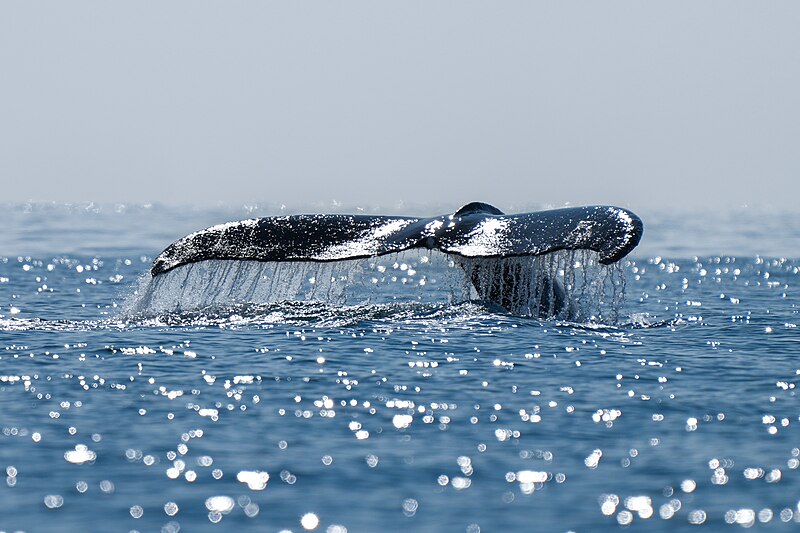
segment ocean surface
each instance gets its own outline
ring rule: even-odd
[[[800,343],[797,288],[800,281],[800,215],[742,208],[723,212],[639,212],[646,226],[641,246],[619,264],[626,280],[611,287],[625,302],[595,302],[605,311],[583,324],[516,316],[469,299],[459,288],[448,261],[418,254],[365,261],[334,273],[342,289],[291,301],[225,302],[220,288],[240,281],[217,280],[211,301],[204,287],[162,289],[151,309],[142,305],[151,260],[174,239],[211,224],[281,212],[281,208],[196,208],[33,204],[3,206],[0,258],[0,466],[7,482],[0,489],[0,531],[318,531],[322,532],[423,531],[718,531],[753,526],[760,530],[796,530],[800,525]],[[405,214],[439,214],[457,206],[441,209],[405,209]],[[324,206],[303,206],[291,212],[325,211]],[[306,284],[315,273],[303,270],[297,279]]]

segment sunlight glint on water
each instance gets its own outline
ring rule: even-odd
[[[546,531],[644,530],[795,529],[800,519],[800,443],[797,394],[798,259],[755,256],[636,255],[618,266],[626,275],[626,297],[616,326],[608,320],[580,323],[515,316],[463,297],[464,272],[458,265],[399,256],[362,264],[345,287],[345,304],[334,301],[239,303],[219,309],[120,316],[120,305],[136,289],[157,250],[117,233],[103,254],[58,251],[59,239],[36,243],[55,252],[0,257],[0,465],[7,476],[0,500],[0,529],[28,531],[90,530],[98,522],[123,531],[265,530],[370,531],[379,523],[383,531],[520,531],[534,524]],[[76,211],[51,218],[58,227],[91,227],[97,215]],[[173,213],[149,209],[147,222],[160,228],[174,225]],[[775,249],[775,225],[763,218],[760,239]],[[142,212],[112,215],[140,228]],[[212,289],[230,295],[233,277]],[[667,249],[650,241],[648,249]]]

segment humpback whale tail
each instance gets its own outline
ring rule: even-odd
[[[150,275],[156,278],[182,266],[213,260],[233,260],[275,263],[298,262],[327,263],[386,255],[412,249],[436,250],[455,257],[480,298],[512,311],[520,307],[514,303],[524,299],[535,303],[526,307],[528,314],[546,317],[572,315],[563,282],[553,273],[530,279],[531,260],[561,251],[588,250],[596,253],[598,264],[608,265],[619,261],[637,245],[642,235],[643,223],[635,214],[625,209],[608,206],[577,207],[510,215],[488,204],[473,201],[452,214],[428,218],[419,218],[399,216],[318,214],[258,218],[218,225],[187,235],[168,246],[153,262]]]

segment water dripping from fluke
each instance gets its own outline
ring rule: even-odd
[[[569,250],[542,255],[504,258],[473,258],[460,260],[477,299],[493,303],[514,315],[574,322],[597,322],[616,325],[624,301],[625,283],[623,268],[618,262],[607,265],[600,264],[596,253],[585,250]]]
[[[337,314],[368,317],[391,316],[393,309],[401,317],[430,314],[438,306],[450,306],[464,302],[478,302],[490,312],[503,312],[519,316],[577,322],[617,323],[624,296],[624,277],[621,264],[602,265],[593,251],[556,251],[542,256],[499,258],[467,258],[434,252],[409,251],[376,258],[325,263],[313,262],[272,262],[213,260],[187,264],[155,277],[146,276],[141,279],[137,291],[123,304],[123,316],[135,317],[165,316],[164,323],[175,323],[168,315],[179,315],[194,323],[201,318],[212,321],[223,318],[259,317],[267,322],[311,318],[328,319]],[[364,306],[375,308],[365,312]],[[408,305],[418,307],[412,312]]]

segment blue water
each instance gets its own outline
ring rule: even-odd
[[[629,528],[645,531],[720,530],[755,524],[761,529],[794,530],[800,520],[800,415],[795,388],[800,378],[797,293],[798,271],[798,216],[745,211],[725,213],[641,213],[647,231],[641,245],[624,263],[627,296],[617,324],[574,324],[511,316],[476,303],[425,298],[433,284],[368,302],[370,286],[345,303],[287,302],[135,316],[122,313],[156,254],[178,236],[211,224],[261,214],[258,209],[168,209],[162,206],[5,206],[0,253],[0,466],[8,481],[0,490],[0,531],[159,531],[593,531]]]

